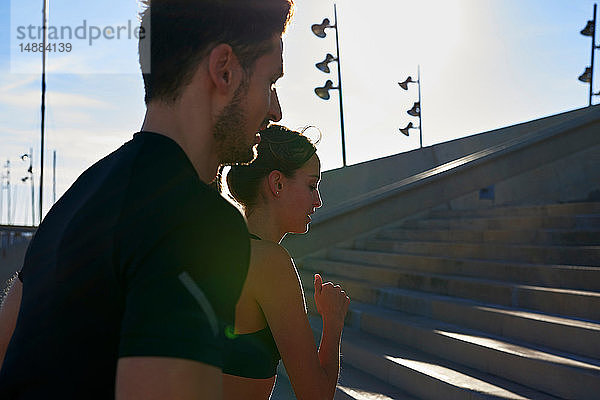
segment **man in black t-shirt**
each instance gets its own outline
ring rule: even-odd
[[[142,130],[123,146],[85,171],[48,213],[31,242],[23,266],[0,311],[0,399],[78,398],[221,399],[222,342],[227,327],[233,324],[235,306],[247,273],[249,254],[248,232],[240,214],[209,186],[220,164],[252,161],[260,127],[282,118],[274,83],[282,74],[282,36],[291,15],[291,0],[154,0],[142,15],[142,24],[150,36],[140,38],[140,59],[145,85],[147,110]]]

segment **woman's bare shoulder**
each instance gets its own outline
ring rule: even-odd
[[[284,247],[279,244],[270,241],[262,240],[261,241],[253,240],[251,243],[251,266],[254,266],[258,268],[266,268],[275,267],[282,264],[290,265],[293,263],[290,255]]]
[[[287,288],[298,285],[298,277],[295,266],[291,257],[285,248],[276,243],[264,240],[260,241],[253,240],[251,246],[250,274],[252,277],[252,286],[259,294],[266,287],[272,288],[273,284],[282,285]]]

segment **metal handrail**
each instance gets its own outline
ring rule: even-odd
[[[35,232],[37,228],[29,226],[7,225],[0,225],[0,249],[8,248],[8,247],[18,243],[29,241]]]

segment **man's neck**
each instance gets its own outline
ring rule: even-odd
[[[207,184],[213,181],[216,175],[219,163],[216,153],[210,122],[200,116],[209,114],[198,110],[192,113],[186,112],[186,108],[177,104],[172,106],[157,102],[149,104],[142,127],[142,131],[149,131],[167,136],[176,142],[183,150],[194,167],[200,179]]]

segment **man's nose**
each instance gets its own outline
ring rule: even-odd
[[[276,90],[275,88],[272,92],[271,97],[269,113],[269,119],[274,122],[279,122],[282,118],[282,113],[281,108]]]

